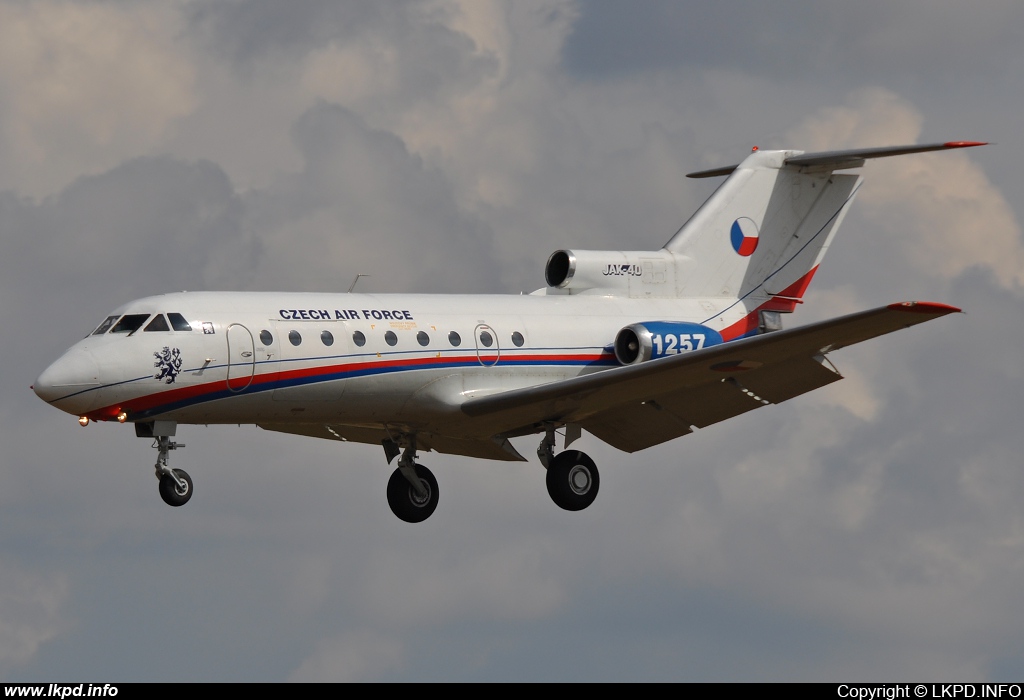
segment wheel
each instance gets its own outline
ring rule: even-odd
[[[167,474],[165,474],[160,478],[159,485],[159,491],[162,498],[167,504],[173,507],[179,507],[187,503],[193,495],[193,483],[188,473],[180,469],[176,469],[172,471],[178,478],[184,481],[184,486],[180,486],[177,481]]]
[[[389,505],[396,516],[405,522],[416,523],[424,521],[433,513],[437,506],[439,493],[437,480],[429,469],[419,464],[415,464],[415,472],[428,493],[423,497],[418,496],[412,486],[399,469],[395,470],[390,478],[387,489],[387,496]]]
[[[547,471],[546,483],[549,494],[557,506],[569,511],[578,511],[586,508],[593,503],[598,493],[600,481],[596,465],[590,457],[581,451],[569,450],[558,454],[552,461]]]

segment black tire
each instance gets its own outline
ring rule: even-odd
[[[183,490],[169,474],[164,474],[159,481],[159,491],[162,498],[167,505],[174,507],[178,507],[182,506],[188,502],[192,496],[193,492],[193,483],[188,473],[180,469],[172,470],[177,477],[185,482],[185,486]]]
[[[399,469],[395,470],[390,478],[387,489],[387,496],[389,505],[396,516],[405,522],[414,523],[422,522],[432,515],[437,506],[439,493],[437,480],[430,470],[419,464],[415,464],[416,475],[427,490],[427,494],[425,498],[418,497],[409,482]]]
[[[552,461],[547,471],[546,483],[549,494],[557,506],[569,511],[577,511],[585,509],[594,502],[599,491],[600,479],[596,465],[590,457],[581,451],[569,450],[558,454]]]

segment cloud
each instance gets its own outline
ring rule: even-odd
[[[70,592],[69,578],[63,573],[45,576],[29,572],[6,558],[0,571],[0,668],[23,664],[32,659],[43,645],[69,628],[64,608]]]
[[[356,630],[318,644],[316,650],[289,677],[289,681],[318,683],[331,682],[363,682],[376,680],[386,671],[393,669],[401,663],[404,651],[402,642],[370,630]]]
[[[193,90],[196,70],[188,55],[179,50],[177,35],[180,24],[177,8],[159,3],[125,5],[41,0],[34,2],[0,4],[0,150],[0,188],[16,187],[21,193],[50,193],[83,172],[92,173],[111,167],[127,157],[150,152],[179,119],[196,108],[197,100]]]
[[[293,175],[283,175],[264,192],[251,192],[247,198],[249,222],[261,242],[263,255],[257,267],[263,286],[293,286],[298,279],[304,288],[343,291],[358,272],[374,276],[361,289],[395,291],[491,291],[500,273],[492,252],[493,231],[479,218],[460,209],[446,174],[410,152],[397,135],[368,127],[358,116],[339,106],[322,103],[308,110],[296,123],[292,133],[303,158],[303,170]]]
[[[379,447],[336,444],[242,428],[184,426],[173,464],[190,470],[198,492],[186,509],[165,509],[156,495],[152,450],[125,425],[79,426],[27,393],[41,367],[118,305],[138,296],[183,288],[345,290],[357,271],[371,274],[360,291],[527,291],[540,285],[543,261],[554,248],[656,248],[666,241],[716,183],[685,181],[685,172],[734,162],[754,145],[816,149],[912,142],[990,113],[990,100],[968,100],[947,77],[1005,65],[975,85],[980,97],[1012,99],[1017,45],[1004,42],[1018,7],[972,8],[965,43],[934,42],[965,13],[884,9],[895,30],[865,9],[775,8],[770,14],[737,15],[732,5],[695,13],[668,4],[638,7],[518,2],[216,4],[12,3],[0,6],[0,37],[27,44],[0,48],[5,57],[84,54],[67,101],[59,101],[60,74],[0,67],[0,151],[22,154],[0,166],[0,244],[0,325],[5,331],[0,417],[4,427],[0,662],[27,676],[107,674],[118,677],[236,680],[821,678],[932,675],[950,667],[977,679],[1019,675],[1021,526],[1020,429],[1019,234],[1011,179],[988,180],[994,163],[1012,173],[1016,147],[889,159],[868,164],[866,185],[791,326],[908,297],[962,304],[968,311],[834,354],[844,382],[631,456],[586,437],[579,443],[602,467],[602,496],[584,513],[566,514],[548,502],[540,466],[495,464],[424,454],[446,493],[438,513],[418,529],[394,521],[383,494],[390,470]],[[53,157],[29,174],[30,145]],[[886,75],[910,71],[918,88],[903,89]],[[88,34],[57,30],[77,16]],[[151,648],[180,650],[172,667]],[[892,42],[916,23],[933,29]],[[146,77],[166,60],[167,81]],[[70,599],[81,621],[66,623]],[[516,442],[529,455],[537,438]]]
[[[1004,287],[1020,289],[1024,280],[1024,245],[1019,222],[1002,193],[972,161],[969,151],[899,158],[871,163],[864,171],[869,181],[858,199],[873,225],[898,242],[903,258],[922,272],[949,279],[978,266],[989,270]],[[805,118],[790,134],[791,142],[805,144],[802,150],[824,150],[872,144],[891,145],[920,142],[924,116],[908,101],[885,89],[863,89],[850,95],[843,106],[822,108]]]
[[[1007,0],[986,3],[985,13],[960,3],[913,0],[896,5],[879,0],[870,0],[855,4],[822,4],[807,0],[787,2],[785,10],[733,0],[702,6],[663,0],[653,0],[631,9],[606,0],[589,1],[565,44],[565,63],[570,71],[587,79],[601,81],[626,76],[712,69],[738,70],[776,84],[790,81],[879,83],[896,80],[902,82],[929,75],[942,75],[949,83],[1000,73],[1008,68],[997,56],[1006,55],[1015,42],[1014,26],[1021,20],[1021,7]],[[974,50],[983,43],[988,51]]]
[[[363,572],[364,580],[363,601],[369,614],[390,624],[423,624],[453,617],[485,616],[491,618],[514,620],[537,619],[556,610],[567,598],[562,576],[547,574],[547,565],[552,555],[540,542],[506,542],[499,552],[481,553],[473,546],[470,557],[452,557],[447,561],[437,561],[435,557],[392,556],[385,552],[376,554]],[[406,585],[411,579],[417,583],[413,586]]]

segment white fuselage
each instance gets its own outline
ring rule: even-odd
[[[729,340],[756,331],[756,315],[735,300],[647,299],[597,295],[392,295],[218,292],[182,293],[143,298],[121,307],[113,315],[150,315],[134,333],[105,332],[84,337],[40,376],[34,388],[39,395],[68,413],[100,420],[166,420],[181,423],[333,423],[359,426],[404,425],[411,430],[472,435],[471,421],[457,409],[466,399],[560,380],[618,365],[611,347],[617,332],[628,324],[646,321],[687,321],[708,325]],[[146,330],[155,314],[181,314],[192,330]]]

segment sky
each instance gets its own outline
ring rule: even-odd
[[[0,376],[0,662],[2,681],[794,681],[1019,680],[1024,673],[1024,434],[1021,428],[1024,254],[1018,123],[1024,100],[1023,5],[1015,0],[820,3],[433,0],[429,2],[81,2],[0,0],[0,341],[6,364]],[[821,150],[951,140],[992,141],[984,148],[871,161],[862,190],[790,327],[906,299],[954,304],[967,311],[832,354],[846,380],[630,456],[585,435],[578,444],[601,466],[601,495],[587,511],[569,514],[550,503],[539,463],[507,464],[434,454],[420,455],[440,481],[440,505],[430,521],[412,527],[395,519],[385,500],[389,468],[381,449],[264,432],[254,426],[182,427],[172,464],[192,474],[196,497],[180,510],[163,505],[151,470],[156,453],[127,426],[78,422],[38,400],[28,388],[46,365],[129,299],[182,289],[344,291],[358,272],[365,292],[521,293],[543,286],[543,263],[555,249],[659,249],[718,184],[685,173],[738,162],[752,147]],[[537,439],[513,441],[532,457]]]

